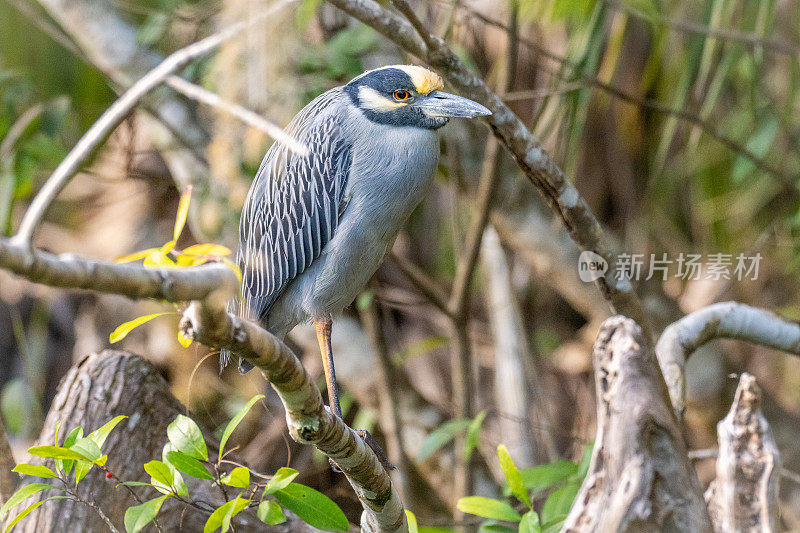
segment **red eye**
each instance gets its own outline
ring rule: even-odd
[[[398,90],[394,91],[393,95],[396,101],[403,101],[408,99],[412,96],[411,95],[408,91],[400,89],[401,90]]]

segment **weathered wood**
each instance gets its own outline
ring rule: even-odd
[[[780,454],[767,421],[761,412],[761,391],[752,375],[743,372],[729,413],[717,426],[719,449],[716,466],[717,477],[710,485],[705,495],[715,532],[757,532],[764,533],[778,531],[778,493],[781,464]]]
[[[110,434],[103,448],[108,455],[107,467],[117,478],[128,481],[150,481],[142,465],[152,459],[161,459],[161,450],[166,440],[166,426],[179,414],[185,413],[186,409],[171,393],[168,385],[149,361],[129,352],[106,350],[88,356],[70,370],[61,383],[38,441],[41,446],[53,444],[56,423],[61,422],[59,433],[61,442],[69,430],[80,425],[87,434],[117,415],[128,415]],[[108,527],[94,510],[87,505],[69,500],[56,500],[45,503],[23,519],[17,530],[33,533],[49,532],[108,531]],[[125,509],[137,503],[127,489],[106,478],[103,472],[95,468],[79,483],[78,494],[85,499],[92,498],[120,531],[124,531],[123,520]],[[158,521],[163,531],[202,531],[208,514],[169,498],[163,505]],[[217,506],[224,502],[218,489],[212,489],[211,484],[184,476],[193,499]],[[237,531],[261,531],[264,527],[251,511],[237,515]],[[285,525],[277,526],[276,531],[314,531],[293,516]],[[148,499],[159,495],[153,488],[133,487],[141,498]],[[26,463],[52,465],[52,460],[30,457]],[[218,453],[217,444],[207,437],[210,457]],[[36,498],[49,496],[49,490]],[[145,531],[155,531],[151,524]]]
[[[712,528],[699,483],[689,460],[654,354],[644,341],[641,328],[633,321],[620,315],[606,320],[601,327],[594,349],[598,428],[590,469],[565,522],[564,531],[570,532],[597,531],[710,532]]]

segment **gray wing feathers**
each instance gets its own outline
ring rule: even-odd
[[[295,118],[288,131],[309,147],[310,154],[304,157],[294,155],[281,145],[273,145],[265,157],[251,188],[243,211],[240,225],[238,261],[243,273],[243,292],[239,307],[240,315],[265,323],[271,307],[289,283],[309,266],[320,254],[333,235],[346,202],[343,196],[352,159],[352,146],[344,132],[340,118],[335,113],[319,114],[334,101],[336,95],[329,91],[310,104]]]

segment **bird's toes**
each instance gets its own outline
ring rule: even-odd
[[[390,462],[387,455],[371,434],[365,430],[355,430],[356,432],[373,451],[386,471],[396,470],[398,468]]]

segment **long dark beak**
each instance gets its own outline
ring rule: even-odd
[[[420,99],[413,104],[421,109],[427,116],[432,117],[448,118],[457,117],[472,118],[482,116],[487,116],[493,114],[490,110],[482,105],[463,97],[437,90]]]

